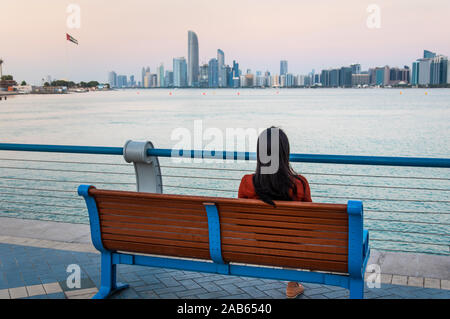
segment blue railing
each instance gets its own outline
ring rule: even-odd
[[[350,199],[363,200],[365,209],[365,225],[371,232],[372,248],[395,251],[416,252],[450,255],[450,202],[447,195],[450,190],[450,159],[442,158],[391,157],[330,155],[291,154],[291,162],[295,169],[310,181],[313,200],[319,202],[345,202]],[[135,190],[136,181],[133,166],[123,161],[123,147],[108,147],[18,144],[0,144],[0,216],[82,223],[88,223],[86,209],[76,194],[78,184],[92,184],[101,188]],[[148,155],[160,157],[164,192],[201,195],[236,197],[242,175],[253,173],[255,153],[241,152],[220,152],[161,149],[150,149]],[[213,162],[213,159],[225,159],[226,164]],[[194,159],[206,159],[197,164]],[[175,157],[182,161],[174,163]],[[187,158],[194,160],[183,162]]]
[[[369,156],[331,155],[307,154],[291,154],[290,159],[291,162],[317,163],[338,164],[367,165],[399,166],[422,167],[427,167],[450,168],[450,159],[442,158],[395,157]],[[79,146],[57,145],[21,144],[0,143],[0,150],[7,151],[49,152],[56,153],[88,154],[107,155],[123,155],[123,147],[117,147]],[[148,149],[148,156],[167,157],[182,157],[208,159],[241,160],[256,160],[256,153],[248,152],[213,151],[203,150],[184,150],[162,149]]]

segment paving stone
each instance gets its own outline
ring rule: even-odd
[[[441,280],[441,289],[443,289],[450,290],[450,280]]]
[[[7,289],[2,289],[4,290],[0,290],[0,299],[10,299],[10,297],[9,290]]]
[[[203,294],[198,294],[197,297],[201,299],[214,299],[222,297],[228,295],[228,293],[222,290],[223,291],[218,291],[210,292]]]
[[[46,293],[42,284],[38,284],[40,285],[26,286],[26,290],[27,290],[29,296],[33,296],[46,294]]]
[[[25,287],[16,287],[18,288],[13,288],[9,289],[9,294],[11,298],[11,299],[15,299],[28,297],[28,295],[27,291]]]
[[[48,299],[66,299],[66,295],[62,292],[58,293],[54,293],[50,294],[47,295]]]
[[[392,280],[392,284],[397,285],[407,285],[407,281],[408,277],[407,276],[393,275]]]
[[[90,288],[86,289],[79,289],[71,291],[66,291],[64,292],[68,299],[89,299],[98,292],[98,289],[96,288]]]
[[[209,293],[203,288],[198,288],[194,289],[190,289],[175,293],[180,298],[186,298],[191,296],[195,296],[200,294],[204,294]]]
[[[440,281],[439,279],[431,278],[425,278],[424,281],[424,287],[427,288],[433,288],[440,289]]]
[[[63,292],[62,288],[61,287],[58,282],[52,282],[54,283],[49,283],[43,284],[44,289],[47,294],[50,294]]]
[[[408,279],[408,286],[421,287],[423,287],[424,283],[424,278],[419,277],[415,277],[409,276]]]
[[[254,287],[240,287],[242,290],[253,298],[260,298],[268,295],[262,291]]]
[[[380,279],[381,279],[381,283],[390,284],[391,284],[393,276],[394,275],[386,274],[381,274]]]

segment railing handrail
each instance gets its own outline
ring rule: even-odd
[[[363,156],[347,155],[300,154],[291,154],[290,159],[291,162],[334,164],[368,165],[387,166],[431,167],[440,168],[450,168],[450,158],[434,158],[412,157]],[[123,155],[123,147],[85,146],[63,145],[25,144],[0,143],[0,151],[7,151],[47,152],[60,153],[87,154],[100,155]],[[256,153],[252,152],[219,151],[199,150],[184,150],[162,149],[148,149],[148,156],[167,157],[180,157],[210,159],[239,160],[256,160]]]

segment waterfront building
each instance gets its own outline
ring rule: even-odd
[[[426,59],[434,59],[432,58],[436,57],[436,53],[432,52],[428,50],[424,50],[423,58]]]
[[[288,61],[284,60],[281,60],[280,63],[280,76],[285,75],[288,73]]]
[[[219,85],[219,64],[218,59],[213,58],[209,60],[208,67],[208,87],[213,88],[217,88]]]
[[[158,87],[158,75],[156,74],[151,74],[151,87],[154,88]]]
[[[196,33],[192,31],[188,31],[188,73],[187,71],[188,79],[188,87],[199,87],[199,50],[198,39]]]
[[[199,85],[202,88],[207,88],[209,85],[209,78],[208,80],[209,73],[209,65],[207,64],[202,64],[204,65],[200,66]]]
[[[400,68],[394,67],[396,68],[390,68],[389,73],[390,74],[389,79],[389,84],[393,85],[397,85],[402,84],[400,85],[408,84],[410,81],[410,70],[408,66],[404,66],[404,68]]]
[[[174,87],[186,87],[187,85],[187,65],[186,61],[184,57],[179,57],[181,58],[174,58],[173,61],[173,83]]]
[[[329,86],[332,87],[338,87],[339,85],[339,69],[331,69],[330,72],[330,81]],[[306,83],[305,84],[306,86]]]
[[[320,82],[322,85],[322,87],[329,87],[330,85],[330,70],[322,70],[320,78]],[[299,81],[298,84],[300,86],[304,85],[302,83],[301,85]]]
[[[113,88],[117,87],[117,75],[114,71],[110,71],[112,72],[109,72],[108,77],[108,81],[110,88]]]
[[[370,77],[368,73],[359,73],[357,74],[352,74],[352,86],[368,86],[370,83]]]
[[[430,83],[435,85],[444,84],[446,83],[447,75],[447,70],[448,58],[442,55],[437,55],[431,60],[430,69]]]
[[[218,86],[221,87],[226,87],[227,85],[227,70],[225,64],[225,59],[224,52],[220,49],[217,50],[218,71]]]
[[[119,88],[123,88],[127,87],[128,84],[127,77],[126,75],[118,75],[117,78],[117,87]]]
[[[419,73],[419,62],[417,61],[415,62],[413,62],[412,67],[411,84],[415,86],[418,85]]]
[[[350,66],[352,69],[352,74],[360,74],[361,72],[361,65],[359,64],[353,64]]]
[[[275,87],[280,87],[280,77],[276,74],[272,76],[272,86]]]
[[[165,73],[164,79],[165,87],[166,87],[170,88],[174,86],[174,72],[172,71],[168,71],[168,69]]]
[[[448,60],[447,63],[447,76],[446,83],[449,84],[450,84],[450,60]]]
[[[287,73],[285,76],[285,87],[294,87],[295,85],[294,79],[294,75],[291,73]]]
[[[431,77],[430,78],[431,60],[430,58],[422,58],[424,59],[419,59],[417,60],[418,64],[418,84],[421,85],[429,85]]]
[[[352,68],[350,67],[341,67],[341,69],[339,71],[339,86],[342,87],[351,87],[352,85]]]
[[[135,79],[134,75],[131,75],[130,78],[129,87],[135,87],[136,85]]]
[[[164,78],[165,76],[163,63],[161,63],[157,70],[157,87],[165,87]]]
[[[139,85],[143,87],[144,85],[146,73],[146,70],[144,66],[141,71],[141,85]],[[147,67],[148,69],[150,68],[148,67]]]

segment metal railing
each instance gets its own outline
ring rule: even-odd
[[[363,200],[365,210],[365,225],[371,232],[371,246],[381,250],[450,255],[450,201],[448,196],[450,189],[450,159],[440,158],[421,158],[291,154],[291,161],[294,169],[307,178],[310,184],[313,200],[317,202],[346,203],[348,199]],[[76,194],[78,184],[92,184],[102,188],[126,190],[135,190],[136,181],[133,166],[125,163],[122,157],[123,147],[66,146],[56,145],[0,144],[0,216],[77,223],[89,223],[84,203]],[[236,197],[240,181],[244,174],[251,174],[254,170],[255,153],[231,152],[188,151],[164,149],[150,149],[148,155],[160,157],[164,193],[232,197]]]

